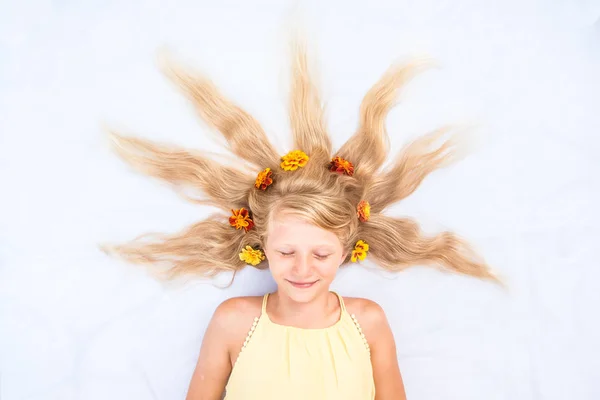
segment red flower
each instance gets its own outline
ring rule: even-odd
[[[255,186],[257,189],[266,190],[268,186],[269,186],[273,183],[273,179],[271,178],[272,172],[270,168],[266,168],[266,169],[260,172],[257,177],[255,181]]]
[[[346,173],[348,176],[352,176],[354,172],[354,167],[352,163],[338,156],[332,159],[330,163],[330,171],[342,174]]]
[[[229,217],[229,224],[237,229],[243,229],[247,232],[254,227],[254,223],[249,216],[249,212],[246,208],[242,208],[238,210],[232,210],[233,215]]]
[[[364,222],[368,221],[368,220],[370,216],[370,205],[367,201],[363,200],[361,200],[358,205],[357,208],[357,215],[360,221]]]

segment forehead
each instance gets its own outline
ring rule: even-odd
[[[332,232],[319,227],[305,220],[298,216],[287,214],[281,214],[273,217],[268,226],[268,242],[275,244],[281,243],[290,244],[325,245],[334,245],[339,246],[341,245],[337,236]]]

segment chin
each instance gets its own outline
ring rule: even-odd
[[[307,287],[297,287],[285,279],[282,284],[278,287],[283,290],[284,293],[294,301],[299,303],[308,302],[312,300],[325,290],[327,291],[325,282],[320,280],[311,285]]]

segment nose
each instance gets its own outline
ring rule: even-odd
[[[310,273],[311,265],[311,261],[310,256],[305,256],[299,255],[295,257],[293,269],[294,274],[298,277],[307,277]]]

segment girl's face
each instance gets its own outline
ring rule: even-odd
[[[265,254],[268,260],[271,273],[278,286],[279,292],[298,302],[307,302],[313,299],[318,295],[329,291],[330,285],[346,255],[341,243],[335,234],[311,224],[293,215],[280,214],[274,217],[270,223],[265,246]]]

